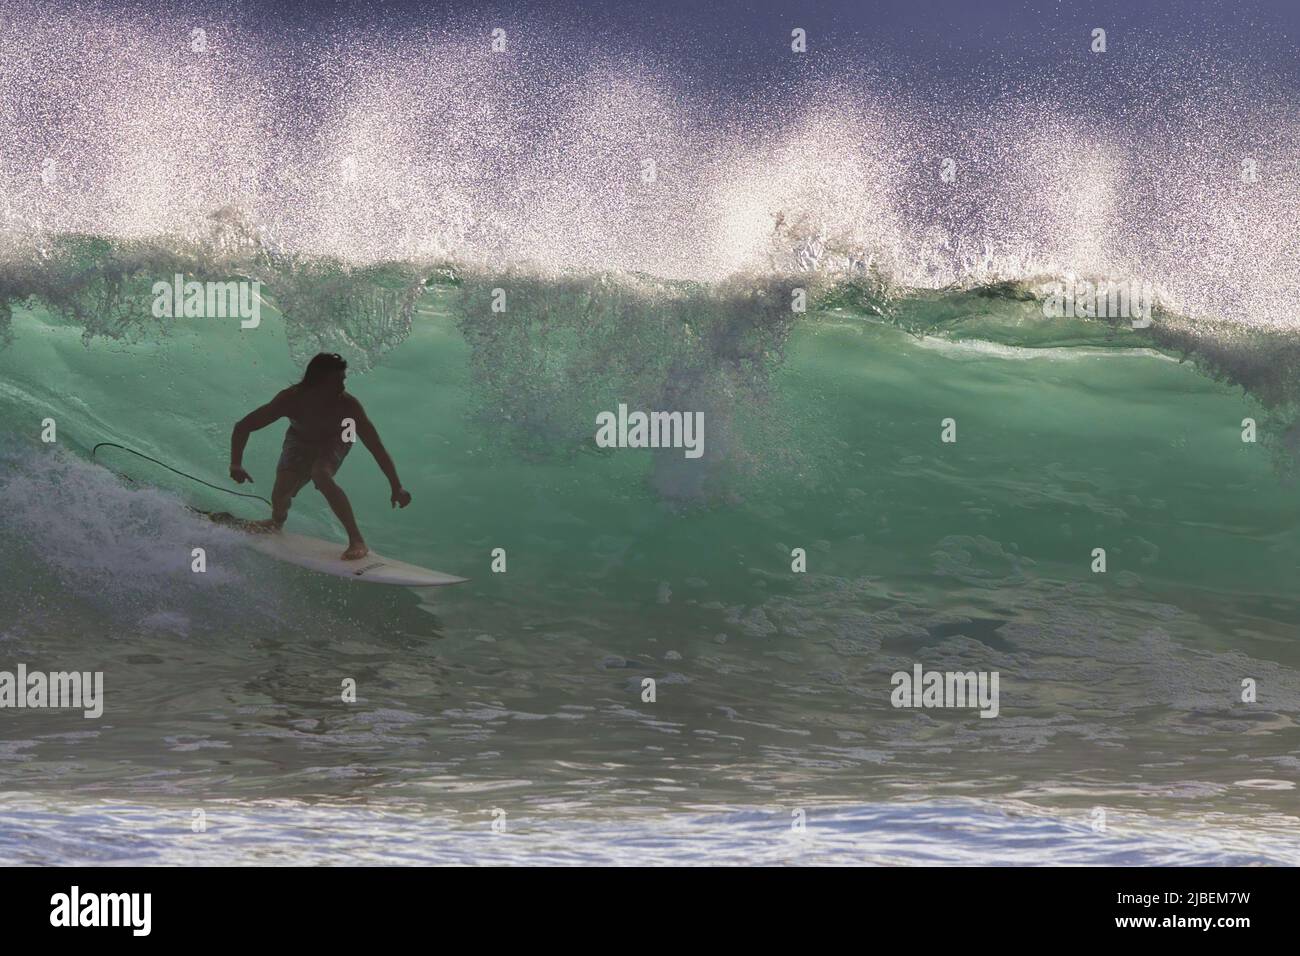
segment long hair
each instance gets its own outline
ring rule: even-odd
[[[319,353],[310,360],[307,366],[303,377],[299,385],[308,388],[318,385],[325,377],[334,372],[346,370],[348,363],[338,353]]]

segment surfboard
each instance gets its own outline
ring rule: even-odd
[[[411,587],[438,587],[464,583],[469,579],[440,572],[382,556],[373,551],[363,559],[344,561],[340,557],[346,545],[290,532],[258,533],[247,530],[249,522],[234,518],[226,513],[201,512],[215,522],[248,531],[249,546],[268,556],[306,569],[334,576],[367,583]]]

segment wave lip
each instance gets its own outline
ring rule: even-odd
[[[584,38],[538,28],[548,55],[492,55],[475,32],[379,37],[366,32],[310,39],[255,35],[237,18],[212,25],[211,51],[176,49],[193,24],[138,12],[113,18],[86,12],[76,22],[19,2],[0,30],[0,62],[0,248],[30,234],[174,238],[361,263],[448,260],[491,272],[528,266],[545,274],[619,272],[715,282],[743,274],[843,275],[873,270],[901,289],[1026,280],[1037,274],[1128,277],[1158,282],[1171,309],[1190,317],[1258,327],[1293,328],[1300,289],[1300,184],[1293,159],[1300,136],[1300,111],[1286,91],[1239,64],[1199,61],[1197,70],[1119,73],[1108,98],[1072,97],[1072,61],[1044,80],[1011,77],[999,98],[953,104],[879,73],[823,66],[720,103],[645,55],[594,57]],[[175,135],[177,127],[222,131],[209,139]]]

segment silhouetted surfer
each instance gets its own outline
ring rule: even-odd
[[[349,545],[342,558],[349,561],[367,556],[369,550],[358,528],[348,498],[333,478],[357,437],[368,448],[391,484],[391,505],[404,508],[411,502],[411,494],[402,488],[394,464],[359,401],[344,390],[347,362],[336,353],[319,353],[309,362],[302,381],[278,393],[269,403],[248,414],[236,424],[232,433],[230,475],[237,484],[254,480],[242,466],[242,455],[250,434],[286,417],[291,421],[285,436],[272,496],[272,519],[252,524],[266,530],[279,530],[286,520],[291,501],[308,481],[314,482],[348,532]]]

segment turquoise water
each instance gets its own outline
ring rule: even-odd
[[[1242,418],[1271,422],[1273,410],[1131,333],[1048,326],[1034,303],[999,292],[897,295],[882,316],[840,304],[791,319],[755,303],[753,289],[682,286],[615,277],[527,283],[514,314],[483,313],[483,295],[509,278],[465,276],[418,292],[399,343],[378,347],[357,333],[350,386],[375,422],[415,503],[393,512],[381,472],[361,448],[339,473],[372,547],[473,581],[431,594],[349,584],[276,563],[186,511],[186,503],[260,517],[262,505],[209,490],[109,448],[87,456],[95,441],[116,441],[221,485],[232,422],[296,377],[306,340],[268,304],[255,331],[228,320],[177,320],[130,340],[83,336],[84,326],[31,300],[14,310],[11,344],[2,351],[4,661],[105,672],[105,715],[96,722],[62,711],[6,711],[1,775],[15,805],[8,855],[25,861],[506,860],[770,859],[919,862],[949,853],[956,859],[1188,862],[1293,861],[1300,661],[1293,642],[1296,503],[1282,467],[1285,444],[1241,441]],[[705,409],[706,455],[594,447],[594,412],[618,405]],[[891,708],[891,673],[926,668],[1000,673],[1000,716]],[[323,499],[308,487],[293,505],[292,529],[342,540]],[[256,433],[244,461],[265,494],[284,424]],[[816,821],[849,820],[811,850],[781,843],[797,808]],[[503,811],[512,843],[486,843],[494,813]],[[355,302],[371,302],[374,276],[354,277]],[[43,417],[57,420],[57,444],[37,441]],[[206,548],[208,572],[190,571],[191,547]],[[1258,703],[1240,702],[1242,678],[1258,682]],[[207,833],[188,832],[194,809],[208,814]],[[806,549],[807,572],[791,572],[791,549]],[[1107,572],[1092,572],[1092,548],[1107,549]],[[957,419],[957,442],[939,440],[945,417]],[[340,701],[342,679],[357,681],[357,702]],[[494,548],[506,549],[506,573],[491,571]],[[642,701],[643,678],[657,680],[656,701]]]

